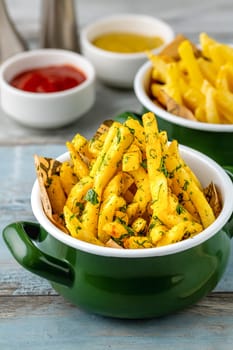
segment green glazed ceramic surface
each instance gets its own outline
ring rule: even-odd
[[[3,235],[7,245],[19,263],[25,268],[51,281],[52,285],[57,292],[73,303],[92,312],[103,315],[122,318],[140,318],[155,317],[171,313],[191,305],[211,291],[219,281],[226,267],[230,250],[230,243],[229,226],[224,228],[209,240],[193,248],[178,253],[165,256],[132,258],[124,258],[95,255],[72,248],[59,241],[50,235],[38,224],[19,222],[10,225],[5,228]]]

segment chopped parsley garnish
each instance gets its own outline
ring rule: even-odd
[[[86,200],[90,202],[91,202],[91,204],[95,205],[99,203],[98,196],[96,192],[92,189],[89,189],[86,194],[84,198]]]

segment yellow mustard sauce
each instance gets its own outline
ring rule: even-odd
[[[109,51],[119,53],[134,53],[141,52],[154,49],[162,45],[163,44],[163,40],[161,37],[157,36],[141,35],[141,34],[121,32],[112,32],[101,35],[93,40],[93,44],[99,48]]]

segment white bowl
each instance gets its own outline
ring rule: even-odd
[[[115,53],[98,48],[91,42],[99,35],[110,32],[131,32],[144,35],[159,36],[163,39],[164,44],[152,51],[157,54],[163,47],[173,40],[174,36],[174,31],[168,24],[163,21],[153,17],[144,15],[128,14],[122,14],[108,17],[95,22],[85,27],[81,32],[81,48],[83,53],[93,64],[96,70],[97,77],[109,85],[128,88],[133,86],[134,76],[139,68],[147,59],[146,53]]]
[[[31,127],[38,128],[55,128],[63,126],[73,122],[82,116],[91,108],[95,101],[95,71],[93,66],[86,58],[79,54],[67,50],[49,49],[41,49],[39,50],[34,50],[18,54],[6,60],[2,65],[0,71],[0,78],[1,100],[2,107],[6,114],[18,122]],[[64,91],[49,93],[36,93],[24,91],[16,88],[9,84],[13,77],[20,73],[34,68],[57,65],[68,64],[77,68],[85,74],[86,80],[76,87]]]
[[[149,88],[151,76],[152,65],[150,61],[148,61],[141,66],[135,77],[134,86],[134,90],[137,98],[144,108],[146,110],[152,111],[156,115],[160,130],[166,130],[170,138],[179,140],[180,143],[195,149],[204,153],[219,163],[227,168],[230,166],[233,172],[233,149],[232,145],[233,131],[233,124],[215,124],[189,120],[168,112],[160,106],[155,104],[150,97],[149,92]]]
[[[138,99],[142,104],[146,108],[165,120],[184,127],[206,131],[210,131],[217,132],[215,131],[228,132],[233,132],[233,124],[215,124],[189,120],[173,114],[168,112],[160,106],[155,104],[152,100],[149,95],[149,87],[150,79],[151,75],[152,65],[150,61],[148,61],[141,66],[137,72],[135,76],[134,87],[135,93]]]
[[[233,209],[233,188],[232,181],[223,169],[218,164],[208,157],[201,153],[183,145],[179,145],[180,155],[197,176],[204,188],[212,182],[215,184],[221,196],[223,207],[221,212],[213,224],[212,224],[200,233],[191,238],[179,242],[164,246],[147,249],[123,249],[104,247],[82,241],[66,234],[55,226],[47,217],[43,209],[42,205],[38,180],[34,183],[31,195],[31,203],[33,214],[41,225],[43,227],[53,236],[67,245],[76,249],[103,256],[135,258],[142,257],[161,256],[173,254],[192,248],[204,242],[215,235],[226,223],[232,215]],[[67,161],[69,158],[69,153],[67,152],[56,158],[61,162]]]

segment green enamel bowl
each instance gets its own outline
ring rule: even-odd
[[[141,318],[156,317],[169,314],[192,305],[211,291],[218,283],[226,267],[230,253],[230,245],[233,234],[233,185],[230,178],[220,165],[203,154],[184,146],[180,146],[181,155],[189,166],[196,172],[204,187],[213,181],[221,195],[223,206],[221,213],[212,225],[199,234],[192,238],[163,247],[133,250],[102,247],[84,242],[65,234],[53,225],[47,218],[42,209],[39,187],[36,180],[32,190],[31,201],[32,209],[38,223],[26,222],[16,222],[9,225],[3,230],[3,237],[9,249],[17,261],[25,268],[36,274],[45,278],[50,281],[54,289],[72,303],[91,312],[111,317],[126,318]],[[69,157],[67,153],[58,158],[63,161]]]
[[[220,164],[225,167],[233,167],[233,124],[214,124],[198,122],[185,119],[170,113],[161,108],[152,101],[148,93],[152,66],[150,62],[146,62],[138,71],[135,77],[134,84],[134,90],[137,98],[144,108],[146,110],[152,111],[156,115],[160,130],[166,130],[170,139],[177,139],[179,143],[188,146],[204,153]]]

